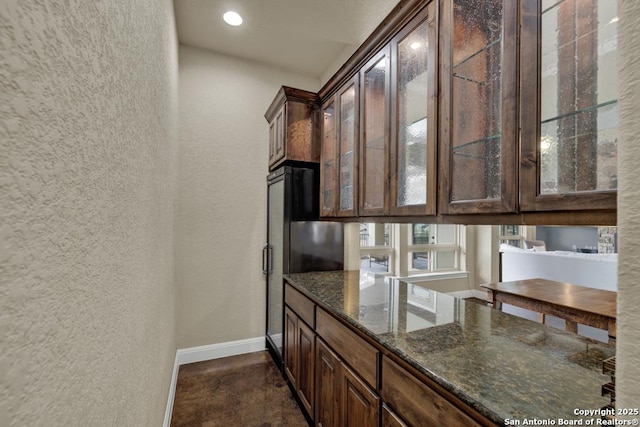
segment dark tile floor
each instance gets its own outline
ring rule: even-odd
[[[181,366],[178,374],[171,426],[199,426],[203,427],[224,426],[257,426],[261,427],[290,426],[307,426],[307,422],[292,396],[289,388],[267,352],[253,353],[191,364]]]

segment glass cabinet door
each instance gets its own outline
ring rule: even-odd
[[[320,195],[321,216],[335,216],[336,209],[336,205],[335,201],[336,193],[335,189],[336,185],[336,148],[337,138],[335,102],[332,97],[322,108],[321,115],[322,113],[322,138],[320,180],[321,184]]]
[[[357,124],[359,108],[358,87],[358,76],[356,75],[353,80],[348,83],[338,92],[337,99],[339,107],[338,113],[339,121],[339,127],[337,151],[338,157],[338,203],[337,216],[356,216],[356,201],[357,191],[355,190],[357,183],[357,146],[358,128]]]
[[[517,193],[516,157],[517,153],[517,55],[517,34],[518,2],[513,0],[449,0],[443,11],[443,34],[442,43],[443,87],[447,92],[442,101],[441,110],[443,118],[441,122],[443,178],[441,184],[442,195],[440,208],[443,213],[495,213],[516,211]]]
[[[381,52],[371,59],[363,68],[361,72],[361,80],[362,84],[361,93],[361,154],[360,177],[360,209],[359,214],[362,216],[381,215],[388,213],[389,139],[389,82],[390,78],[389,69],[390,65],[389,48],[384,48]]]
[[[436,71],[435,50],[437,45],[436,30],[435,1],[431,3],[401,30],[391,41],[392,71],[392,96],[394,100],[391,111],[391,213],[395,215],[414,215],[435,214],[436,171],[435,167]]]
[[[584,210],[616,208],[617,173],[617,134],[618,120],[616,54],[618,17],[616,1],[603,0],[539,0],[524,3],[522,54],[538,60],[522,66],[522,98],[531,101],[531,105],[524,103],[522,120],[523,136],[521,192],[523,196],[522,210]]]

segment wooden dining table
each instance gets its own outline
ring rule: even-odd
[[[501,310],[503,303],[531,310],[537,312],[539,322],[544,323],[546,315],[554,316],[565,320],[565,329],[570,332],[577,333],[577,325],[581,324],[607,330],[610,344],[615,343],[616,335],[616,292],[598,289],[540,278],[485,284],[480,287],[487,289],[489,300],[495,309]]]

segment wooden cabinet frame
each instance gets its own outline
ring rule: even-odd
[[[352,79],[347,82],[339,89],[337,93],[324,103],[322,107],[323,112],[332,102],[333,104],[335,118],[334,126],[335,138],[333,150],[333,159],[326,159],[324,155],[324,147],[322,148],[321,163],[321,215],[325,217],[356,217],[358,208],[358,203],[359,139],[359,124],[360,112],[359,105],[360,103],[359,76],[357,73]],[[354,120],[352,156],[352,209],[341,209],[340,203],[341,193],[341,185],[340,176],[342,164],[341,163],[341,136],[346,130],[342,128],[341,120],[342,116],[341,105],[341,100],[345,93],[352,88],[354,89]],[[324,193],[327,178],[325,175],[324,163],[329,160],[333,160],[333,201],[331,209],[326,206]],[[322,132],[322,142],[325,143],[325,130],[323,125]]]
[[[295,312],[285,306],[285,358],[284,371],[304,408],[309,415],[313,416],[314,412],[315,370],[315,332],[300,319]]]
[[[500,164],[501,182],[500,199],[453,200],[453,122],[457,119],[453,106],[453,33],[454,29],[453,14],[453,0],[440,0],[441,22],[440,44],[441,74],[439,154],[439,212],[443,214],[488,214],[517,212],[518,195],[517,190],[518,171],[517,167],[518,143],[517,83],[518,47],[518,0],[503,0],[502,50],[501,89],[502,108],[501,113],[501,138],[500,142],[501,154]]]
[[[617,190],[578,192],[555,194],[541,194],[540,187],[540,169],[541,165],[539,143],[541,135],[540,127],[541,115],[541,23],[542,19],[541,0],[522,1],[521,26],[522,30],[520,55],[521,56],[520,99],[521,118],[520,189],[520,206],[522,211],[537,211],[616,210]]]
[[[391,110],[390,114],[391,120],[390,181],[390,214],[397,216],[424,215],[436,215],[436,195],[437,191],[436,180],[437,175],[436,166],[437,80],[437,57],[438,35],[437,1],[432,1],[424,8],[391,39]],[[398,116],[398,51],[397,46],[404,38],[426,20],[428,27],[428,40],[429,44],[427,61],[428,65],[428,102],[425,106],[427,121],[427,139],[426,182],[427,187],[426,204],[397,206],[398,196],[398,157],[399,153],[398,142],[399,129]]]
[[[390,90],[391,76],[390,70],[391,66],[390,47],[386,46],[366,63],[360,72],[360,81],[362,86],[360,89],[360,159],[359,190],[359,216],[370,216],[387,215],[389,212],[390,161],[389,163],[390,151]],[[383,171],[384,181],[383,187],[376,190],[382,192],[383,203],[381,207],[365,207],[367,190],[370,183],[367,179],[367,150],[366,143],[368,140],[366,110],[367,106],[366,102],[367,84],[366,77],[367,73],[375,67],[384,58],[386,58],[385,71],[385,83],[384,94],[382,99],[384,111],[383,133],[384,161]]]
[[[318,162],[319,156],[319,144],[317,140],[317,130],[313,123],[315,121],[314,112],[319,102],[317,94],[307,91],[286,86],[282,86],[275,97],[265,114],[265,118],[269,124],[269,170],[272,171],[284,164],[295,162]]]

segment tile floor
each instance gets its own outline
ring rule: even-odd
[[[190,426],[210,427],[217,426],[234,427],[255,426],[264,427],[287,426],[304,426],[308,425],[291,392],[267,351],[253,353],[185,365],[181,366],[179,371],[171,423],[171,427]]]

